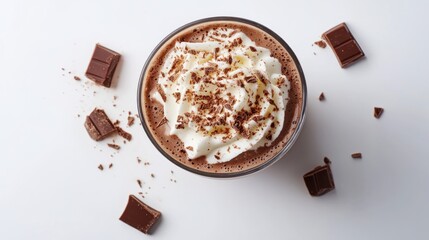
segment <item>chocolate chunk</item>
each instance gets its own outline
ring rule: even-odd
[[[122,215],[119,219],[125,223],[129,225],[148,235],[152,228],[157,222],[161,216],[160,212],[152,208],[141,201],[136,197],[134,195],[130,195],[129,198],[128,203]]]
[[[362,154],[360,153],[352,153],[351,156],[352,158],[357,159],[361,159],[362,158]]]
[[[99,170],[102,171],[103,171],[104,168],[102,164],[101,163],[98,167]]]
[[[324,93],[322,92],[319,97],[319,101],[324,101],[325,99]]]
[[[110,87],[113,76],[121,55],[120,54],[105,47],[97,43],[89,64],[87,70],[85,74],[88,78],[106,87]]]
[[[344,68],[357,61],[366,55],[364,53],[362,50],[345,23],[341,23],[324,33],[322,37],[330,46],[333,50],[342,68]]]
[[[328,45],[322,40],[314,42],[314,44],[321,48],[324,48]]]
[[[380,107],[374,107],[374,117],[378,119],[380,118],[384,111],[384,109]]]
[[[95,108],[90,115],[86,117],[85,126],[86,129],[91,138],[97,141],[104,139],[106,137],[112,133],[116,131],[116,130],[112,123],[105,113],[104,110]]]
[[[316,167],[315,169],[309,172],[304,175],[304,180],[308,190],[311,196],[320,196],[334,189],[335,187],[331,170],[329,165],[330,163],[329,159],[325,158],[325,165]]]
[[[129,141],[131,141],[132,137],[133,136],[129,133],[125,131],[121,128],[117,126],[116,125],[116,129],[118,133],[118,135],[119,135]]]

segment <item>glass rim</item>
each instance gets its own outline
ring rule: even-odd
[[[188,171],[202,176],[216,178],[231,178],[248,175],[259,171],[266,168],[281,159],[290,149],[296,141],[304,123],[307,97],[307,88],[304,74],[301,65],[292,49],[289,46],[282,38],[273,31],[259,23],[246,19],[237,17],[225,16],[217,16],[196,20],[186,24],[176,29],[169,34],[152,50],[145,63],[139,78],[139,82],[137,92],[137,99],[138,111],[141,122],[141,124],[149,139],[159,152],[171,162],[179,167]],[[176,160],[161,147],[155,139],[146,123],[143,112],[142,99],[142,93],[143,85],[148,67],[151,63],[153,58],[162,47],[173,37],[182,31],[199,24],[217,21],[226,21],[242,23],[258,28],[270,35],[284,47],[294,62],[301,80],[302,96],[302,107],[299,121],[295,130],[282,149],[274,156],[270,159],[254,167],[237,172],[223,173],[207,172],[192,168]]]

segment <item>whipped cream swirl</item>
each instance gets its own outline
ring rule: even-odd
[[[272,56],[270,50],[256,45],[250,38],[243,33],[229,28],[218,28],[208,32],[201,42],[176,42],[174,47],[167,56],[158,80],[157,91],[152,92],[152,97],[163,105],[165,117],[169,126],[167,134],[177,136],[183,143],[189,159],[205,156],[208,163],[211,164],[229,161],[243,152],[265,146],[269,146],[279,135],[283,126],[290,84],[286,76],[282,75],[280,62]]]

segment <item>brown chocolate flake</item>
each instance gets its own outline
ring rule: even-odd
[[[113,163],[110,163],[109,165],[109,169],[111,169],[113,167]]]
[[[384,111],[384,109],[380,107],[374,107],[374,117],[378,119],[380,118]]]
[[[139,179],[137,179],[137,182],[140,188],[142,188],[142,181]]]
[[[154,178],[155,178],[155,176],[152,172],[151,174],[151,177]]]
[[[314,43],[314,44],[321,48],[326,48],[327,44],[322,40],[320,40],[315,42]]]
[[[232,64],[232,59],[231,54],[228,58],[228,63],[231,64]]]
[[[137,159],[138,164],[142,163],[141,162],[141,158],[140,160],[138,156]]]
[[[247,76],[243,79],[247,82],[250,83],[256,83],[257,81],[256,77],[252,75],[253,76]]]
[[[252,52],[256,52],[257,50],[255,47],[251,46],[249,46],[249,48]]]
[[[120,146],[116,144],[114,144],[108,143],[107,145],[112,148],[118,150],[120,149]]]
[[[353,159],[361,159],[362,158],[362,154],[360,153],[352,153],[351,156]]]
[[[127,125],[130,126],[132,126],[134,124],[135,118],[132,116],[128,116],[128,121]]]
[[[101,163],[98,167],[99,170],[102,171],[103,171],[104,168],[102,164]]]
[[[77,76],[74,76],[74,80],[79,81],[81,80],[81,78]]]
[[[193,147],[192,146],[188,146],[185,148],[191,151],[193,151]]]
[[[119,135],[129,141],[131,141],[132,137],[133,136],[129,133],[125,131],[121,128],[118,126],[117,125],[116,129],[118,133],[118,135]]]
[[[319,101],[324,101],[325,99],[324,93],[322,92],[319,97]]]
[[[175,92],[174,91],[173,96],[176,100],[176,103],[178,103],[180,99],[181,95],[181,93],[179,92]]]

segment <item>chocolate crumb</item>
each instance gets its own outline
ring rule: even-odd
[[[118,97],[117,96],[113,96],[113,100],[116,100]]]
[[[118,126],[120,123],[119,119],[118,121],[117,119],[113,124],[114,126]]]
[[[140,187],[141,189],[142,187],[142,181],[138,179],[137,178],[137,182]]]
[[[191,151],[193,151],[193,147],[192,146],[188,146],[185,148]]]
[[[374,117],[378,119],[380,118],[384,111],[384,109],[380,107],[374,107]]]
[[[120,149],[120,146],[116,144],[114,144],[108,143],[107,145],[112,148],[118,150]]]
[[[324,93],[322,92],[319,97],[319,101],[324,101],[325,99]]]
[[[63,71],[66,69],[62,68],[60,69]]]
[[[330,158],[324,157],[324,163],[327,164],[331,164],[331,161],[328,159]]]
[[[351,156],[353,159],[361,159],[362,158],[362,154],[360,153],[352,153]]]
[[[127,125],[130,126],[132,126],[134,124],[135,118],[131,116],[128,116],[128,121]]]
[[[249,46],[249,47],[252,52],[256,52],[257,50],[255,47],[251,46]]]
[[[318,47],[322,48],[326,48],[327,44],[322,40],[319,41],[314,42],[314,45],[315,43]]]
[[[141,158],[140,160],[137,156],[137,161],[140,165],[141,162]]]
[[[79,81],[81,80],[81,78],[77,76],[74,76],[74,80]]]
[[[155,178],[155,176],[152,172],[151,174],[151,177],[154,178]]]
[[[118,126],[116,126],[116,127],[118,134],[119,135],[129,141],[131,141],[132,137],[133,136],[129,133],[125,131],[121,128]]]
[[[174,174],[173,170],[171,170],[171,174]]]
[[[111,169],[113,167],[113,163],[110,163],[109,165],[109,169]]]
[[[98,167],[99,170],[102,171],[103,171],[104,168],[102,164],[101,163]]]
[[[80,117],[80,114],[77,114],[77,117]]]

